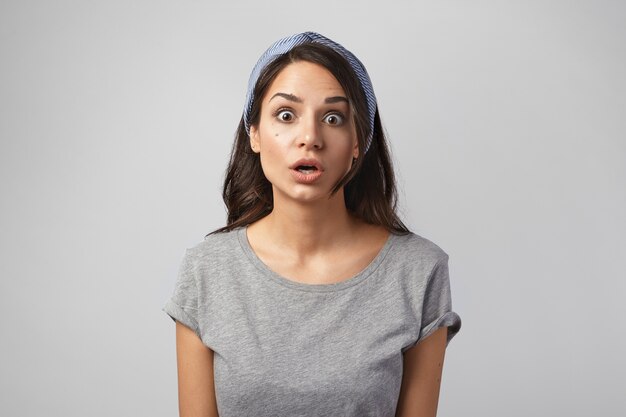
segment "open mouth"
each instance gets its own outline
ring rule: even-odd
[[[310,174],[315,172],[318,171],[317,167],[310,165],[300,165],[296,167],[296,169],[297,171],[304,174]]]

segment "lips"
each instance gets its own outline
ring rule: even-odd
[[[317,160],[309,158],[303,158],[290,165],[289,169],[295,170],[299,172],[306,173],[311,173],[317,171],[323,171],[321,164]]]
[[[308,158],[303,158],[290,165],[290,169],[293,175],[293,178],[299,183],[306,184],[310,184],[318,180],[321,176],[324,170],[321,164],[317,160]]]

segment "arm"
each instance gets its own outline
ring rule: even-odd
[[[217,405],[215,396],[213,366],[213,351],[205,345],[191,329],[176,321],[176,342],[178,377],[179,412],[181,417],[218,417]]]
[[[447,327],[442,327],[421,341],[415,346],[405,352],[402,382],[396,413],[396,417],[436,417],[447,336]]]

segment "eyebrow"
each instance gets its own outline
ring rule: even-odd
[[[325,99],[325,103],[329,103],[330,104],[340,102],[344,102],[348,103],[348,99],[346,97],[340,96],[336,96],[332,97],[329,97]]]
[[[282,97],[288,100],[299,103],[302,103],[302,99],[292,94],[290,94],[278,92],[271,97],[269,101],[273,100],[276,97]]]
[[[269,101],[273,100],[276,97],[282,97],[290,101],[298,103],[302,103],[303,101],[302,99],[292,94],[278,92],[271,97]],[[325,99],[325,103],[330,104],[340,102],[344,102],[348,103],[348,98],[341,96],[332,96],[334,97],[329,97]]]

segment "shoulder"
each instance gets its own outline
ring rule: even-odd
[[[422,286],[426,285],[430,276],[437,267],[446,264],[448,259],[448,254],[437,244],[431,240],[418,234],[410,232],[411,233],[401,235],[397,234],[392,236],[393,241],[385,258],[383,269],[388,274],[395,276],[403,282],[408,282]]]
[[[186,249],[184,264],[193,274],[205,297],[209,291],[216,291],[216,286],[227,286],[233,283],[232,278],[241,275],[250,274],[254,267],[249,261],[240,239],[245,238],[245,234],[240,233],[241,229],[236,229],[232,231],[216,233],[205,236],[202,240]]]
[[[394,236],[395,241],[392,250],[393,254],[401,258],[415,261],[418,260],[424,263],[438,264],[437,263],[448,259],[448,254],[437,244],[431,240],[423,236],[413,232],[409,232],[408,234]]]
[[[413,300],[414,306],[421,306],[429,283],[436,271],[443,271],[447,268],[448,254],[438,244],[427,238],[418,234],[411,232],[403,235],[393,235],[394,241],[386,258],[384,270],[388,277],[402,286],[406,290],[405,294],[409,300]]]
[[[240,232],[241,229],[236,229],[228,232],[213,233],[205,236],[203,240],[196,243],[186,249],[186,258],[195,263],[203,263],[210,262],[217,259],[222,259],[236,252],[235,250],[239,244]]]

